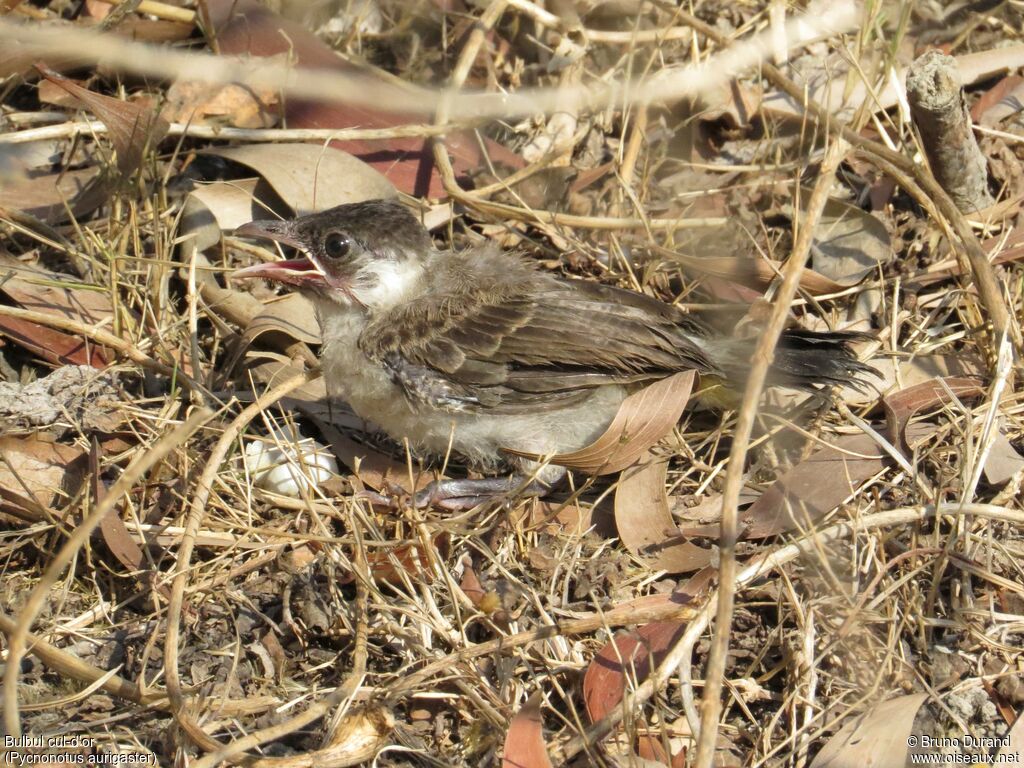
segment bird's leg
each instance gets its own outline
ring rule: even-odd
[[[430,506],[453,511],[466,511],[490,500],[519,490],[521,496],[543,496],[549,492],[550,486],[538,480],[529,480],[520,474],[502,478],[470,479],[448,479],[432,482],[410,498],[405,489],[397,488],[391,489],[398,492],[396,496],[388,497],[372,492],[364,492],[361,496],[375,503],[399,508],[405,500],[416,508],[421,508]]]

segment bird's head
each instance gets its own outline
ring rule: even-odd
[[[297,249],[299,253],[295,259],[253,265],[235,272],[232,279],[263,278],[315,294],[317,299],[334,301],[347,307],[356,306],[373,309],[388,309],[407,299],[422,283],[427,260],[433,252],[433,244],[427,231],[406,207],[394,200],[374,200],[344,205],[291,220],[262,220],[245,224],[235,230],[235,235],[269,239]]]

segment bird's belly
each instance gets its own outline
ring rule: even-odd
[[[322,362],[330,393],[347,401],[356,414],[379,427],[396,441],[408,440],[414,451],[442,456],[451,451],[482,467],[493,466],[508,456],[500,449],[505,448],[540,454],[550,454],[575,450],[589,443],[609,425],[625,395],[625,389],[616,385],[600,387],[587,399],[559,409],[515,414],[490,414],[485,411],[452,411],[421,404],[411,405],[383,367],[370,364],[356,345],[343,342],[323,351]]]

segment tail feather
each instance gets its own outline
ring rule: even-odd
[[[850,343],[872,338],[865,334],[853,332],[816,332],[797,329],[789,329],[784,331],[775,349],[774,358],[767,380],[768,386],[781,386],[807,390],[834,385],[850,385],[861,390],[867,389],[869,385],[865,378],[878,373],[873,367],[858,360]],[[714,350],[715,362],[734,386],[743,386],[746,380],[754,344],[753,340],[729,340],[718,344],[718,349]]]

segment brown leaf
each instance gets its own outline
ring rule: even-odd
[[[113,316],[113,307],[108,289],[86,284],[71,276],[26,265],[0,253],[0,289],[23,308],[34,311],[51,313],[89,325],[96,325],[109,322]]]
[[[3,180],[0,184],[0,214],[4,208],[14,211],[22,211],[52,225],[65,221],[70,217],[82,216],[100,206],[109,196],[107,184],[96,167],[65,170],[59,173],[18,177]]]
[[[110,551],[129,573],[137,574],[143,568],[144,553],[121,519],[119,511],[115,506],[100,522],[100,532],[106,545]],[[94,438],[89,455],[89,469],[93,501],[98,504],[106,495],[107,490],[100,475],[100,465],[101,449],[99,444]],[[163,597],[170,599],[170,588],[166,585],[159,585],[158,589]],[[150,580],[155,582],[150,574]]]
[[[62,493],[70,492],[78,483],[83,469],[82,462],[85,453],[79,448],[47,441],[38,437],[1,437],[0,442],[0,486],[22,496],[29,496],[44,507],[54,507]]]
[[[152,107],[124,101],[90,91],[47,67],[41,65],[40,70],[46,79],[64,89],[107,126],[117,157],[117,165],[123,175],[129,175],[139,168],[146,148],[158,144],[169,129],[167,122],[160,118]]]
[[[389,549],[372,549],[367,554],[367,564],[372,578],[376,584],[402,584],[406,577],[414,583],[431,584],[434,579],[434,572],[430,564],[434,559],[446,557],[449,546],[448,534],[438,533],[429,541],[435,553],[427,557],[420,543],[407,544]]]
[[[106,368],[107,362],[100,348],[91,342],[42,325],[16,318],[0,316],[0,335],[9,339],[46,361],[58,365],[88,365],[98,368]]]
[[[265,304],[263,309],[246,327],[243,337],[246,341],[251,342],[260,336],[270,333],[284,334],[288,339],[272,345],[276,348],[282,348],[293,341],[299,341],[309,344],[320,344],[321,340],[319,324],[316,318],[315,308],[307,297],[297,293],[290,293],[278,300]]]
[[[826,202],[814,230],[814,247],[812,251],[812,265],[815,273],[841,286],[847,287],[855,284],[871,273],[876,273],[880,265],[890,262],[895,256],[888,231],[881,220],[859,207],[831,197]],[[811,196],[811,190],[800,187],[800,205],[802,219]]]
[[[72,277],[28,266],[0,253],[0,291],[25,309],[52,314],[93,326],[109,321],[114,311],[107,292],[82,283]],[[105,367],[107,359],[101,348],[90,342],[67,333],[15,318],[0,318],[0,332],[49,362],[60,364],[85,364],[100,368]]]
[[[807,527],[835,508],[856,491],[864,481],[882,470],[886,465],[886,458],[879,447],[867,434],[842,435],[830,445],[817,447],[810,455],[779,478],[741,517],[741,530],[744,538],[763,538],[796,527]]]
[[[971,107],[970,112],[972,121],[985,126],[995,126],[1005,118],[1017,113],[1022,109],[1022,98],[1024,98],[1024,78],[1016,74],[1012,74],[1000,79],[992,88],[985,91]]]
[[[979,396],[985,394],[979,379],[967,377],[948,377],[932,379],[887,395],[881,399],[886,413],[888,439],[906,455],[910,454],[906,433],[908,423],[915,414],[924,409],[946,404],[952,401],[951,393],[959,398]]]
[[[927,698],[926,693],[894,698],[880,704],[864,716],[854,718],[837,733],[829,739],[811,763],[811,768],[895,768],[903,768],[908,758],[908,740],[911,736],[915,718],[919,709]]]
[[[385,176],[368,163],[332,145],[259,143],[228,147],[207,148],[203,153],[227,159],[252,169],[270,185],[284,203],[300,215],[333,207],[342,204],[396,196],[395,188]],[[260,218],[271,218],[265,212]]]
[[[686,625],[677,621],[661,621],[645,625],[634,631],[620,633],[600,650],[587,668],[583,682],[583,696],[589,718],[592,723],[600,720],[619,705],[626,690],[627,680],[631,681],[630,688],[643,682],[682,635]]]
[[[300,24],[281,18],[252,0],[209,0],[202,6],[206,15],[204,26],[216,50],[223,55],[248,55],[256,57],[285,56],[299,66],[320,69],[350,70],[355,69]],[[334,146],[349,152],[373,166],[387,177],[401,191],[420,197],[439,197],[444,195],[443,184],[434,166],[430,140],[413,137],[378,140],[354,140],[333,142]],[[423,122],[419,115],[389,113],[368,108],[333,103],[325,104],[289,98],[285,106],[285,119],[288,126],[294,128],[379,128]],[[456,174],[463,175],[482,167],[483,159],[477,139],[469,132],[454,132],[443,139]],[[521,158],[490,139],[484,139],[489,160],[518,170],[524,164]],[[391,83],[382,78],[367,76],[367,88],[394,88]]]
[[[465,568],[460,583],[460,588],[466,596],[475,607],[479,608],[488,592],[483,586],[472,565],[468,564]]]
[[[536,692],[523,706],[512,719],[504,743],[502,768],[553,768],[543,736],[543,724],[540,707],[543,699],[541,692]]]
[[[691,393],[696,375],[692,370],[679,373],[649,385],[625,399],[608,429],[593,442],[580,450],[556,455],[550,458],[551,462],[575,470],[600,475],[618,472],[634,464],[656,443],[669,433],[679,420]],[[538,460],[544,458],[536,454],[505,449],[508,453]]]
[[[645,561],[652,570],[663,570],[673,573],[689,572],[702,568],[711,562],[713,552],[686,541],[679,532],[670,511],[666,489],[667,461],[649,461],[623,471],[615,495],[615,520],[620,539],[629,552]]]

